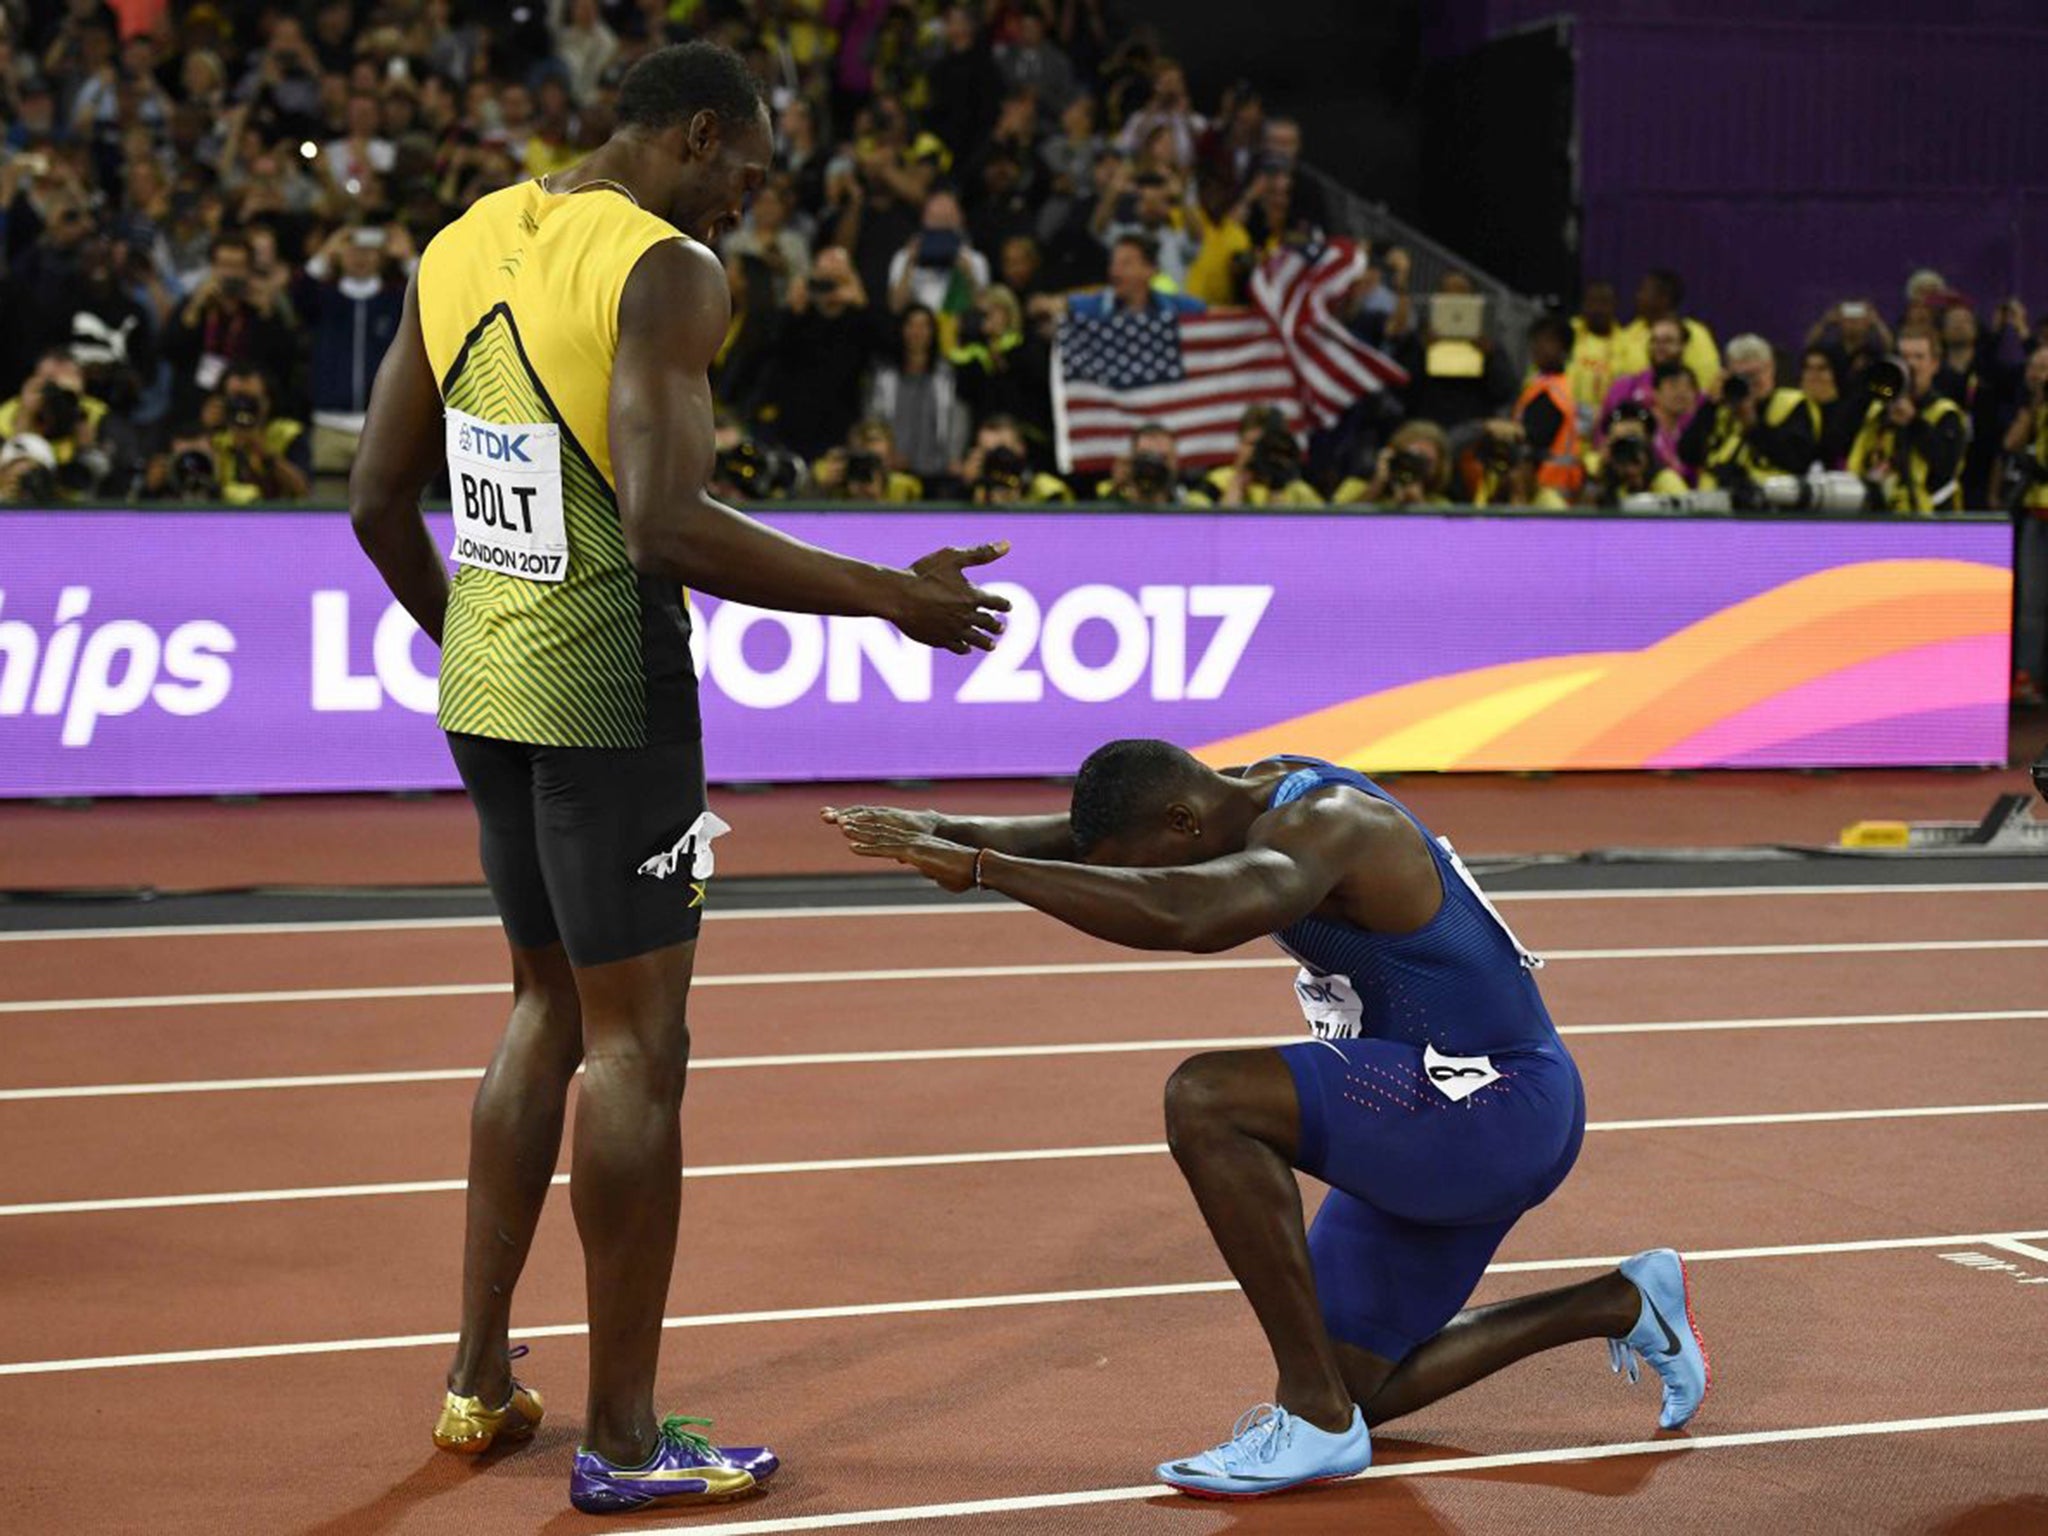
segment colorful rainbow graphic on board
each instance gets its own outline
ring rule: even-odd
[[[1214,764],[1245,762],[1278,752],[1307,753],[1369,771],[1682,768],[1707,765],[1769,767],[1826,761],[1865,739],[1895,738],[1963,711],[2005,709],[2011,576],[2002,569],[1959,560],[1917,559],[1863,562],[1802,577],[1720,610],[1638,651],[1557,655],[1473,669],[1373,693],[1203,747],[1197,755]]]

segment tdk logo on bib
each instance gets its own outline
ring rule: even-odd
[[[568,559],[558,425],[551,423],[489,423],[451,408],[446,413],[446,446],[456,534],[453,555],[455,562],[527,580],[552,583],[566,578]]]
[[[462,453],[475,455],[489,462],[529,464],[533,462],[525,448],[531,434],[523,431],[515,434],[497,431],[478,423],[468,422],[459,427],[459,448]]]

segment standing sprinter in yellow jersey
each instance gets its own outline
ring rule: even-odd
[[[688,1050],[685,1004],[718,819],[706,810],[697,700],[682,587],[764,607],[887,618],[916,640],[957,652],[992,646],[1006,603],[969,585],[962,568],[997,558],[1002,546],[940,551],[904,571],[846,559],[783,536],[706,496],[714,455],[709,366],[729,326],[727,278],[709,247],[763,180],[772,152],[767,110],[737,54],[699,42],[648,54],[622,83],[616,136],[577,166],[486,196],[428,246],[374,389],[350,492],[353,526],[393,593],[443,650],[439,718],[480,819],[482,861],[510,942],[515,1008],[472,1113],[461,1331],[435,1442],[459,1453],[532,1432],[542,1403],[511,1376],[509,1308],[558,1155],[570,1079],[583,1065],[570,1198],[586,1258],[590,1343],[588,1416],[572,1476],[571,1501],[590,1513],[739,1497],[776,1468],[764,1448],[720,1449],[654,1408],[654,1379],[679,1209],[680,1112]],[[446,466],[455,512],[452,583],[417,508],[421,492]]]

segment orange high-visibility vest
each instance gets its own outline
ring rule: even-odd
[[[1537,477],[1538,484],[1568,493],[1577,491],[1584,482],[1584,466],[1579,454],[1579,437],[1575,400],[1567,377],[1564,373],[1536,374],[1525,386],[1517,402],[1514,415],[1519,422],[1530,403],[1546,395],[1559,412],[1560,424],[1554,440],[1547,444],[1530,444],[1531,448],[1541,456]]]

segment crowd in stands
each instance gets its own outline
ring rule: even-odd
[[[1626,321],[1613,283],[1588,282],[1579,314],[1536,322],[1517,378],[1498,317],[1461,272],[1417,292],[1407,251],[1380,248],[1340,307],[1345,324],[1407,369],[1407,387],[1368,396],[1334,429],[1298,441],[1270,409],[1247,411],[1234,463],[1184,474],[1170,432],[1139,431],[1107,477],[1053,474],[1051,347],[1065,317],[1241,305],[1257,263],[1282,244],[1318,241],[1330,222],[1317,183],[1302,172],[1303,134],[1246,80],[1201,103],[1152,30],[1119,26],[1109,0],[555,0],[509,8],[476,0],[0,1],[0,501],[279,501],[339,490],[418,250],[477,197],[572,163],[610,135],[619,78],[648,49],[693,35],[728,41],[748,58],[775,118],[776,169],[723,247],[734,311],[716,370],[722,487],[741,498],[1111,502],[1202,506],[1824,507],[1909,514],[2048,506],[2048,334],[2015,298],[1988,307],[1922,270],[1892,308],[1869,297],[1835,304],[1792,349],[1747,332],[1720,344],[1671,271],[1643,275]]]

